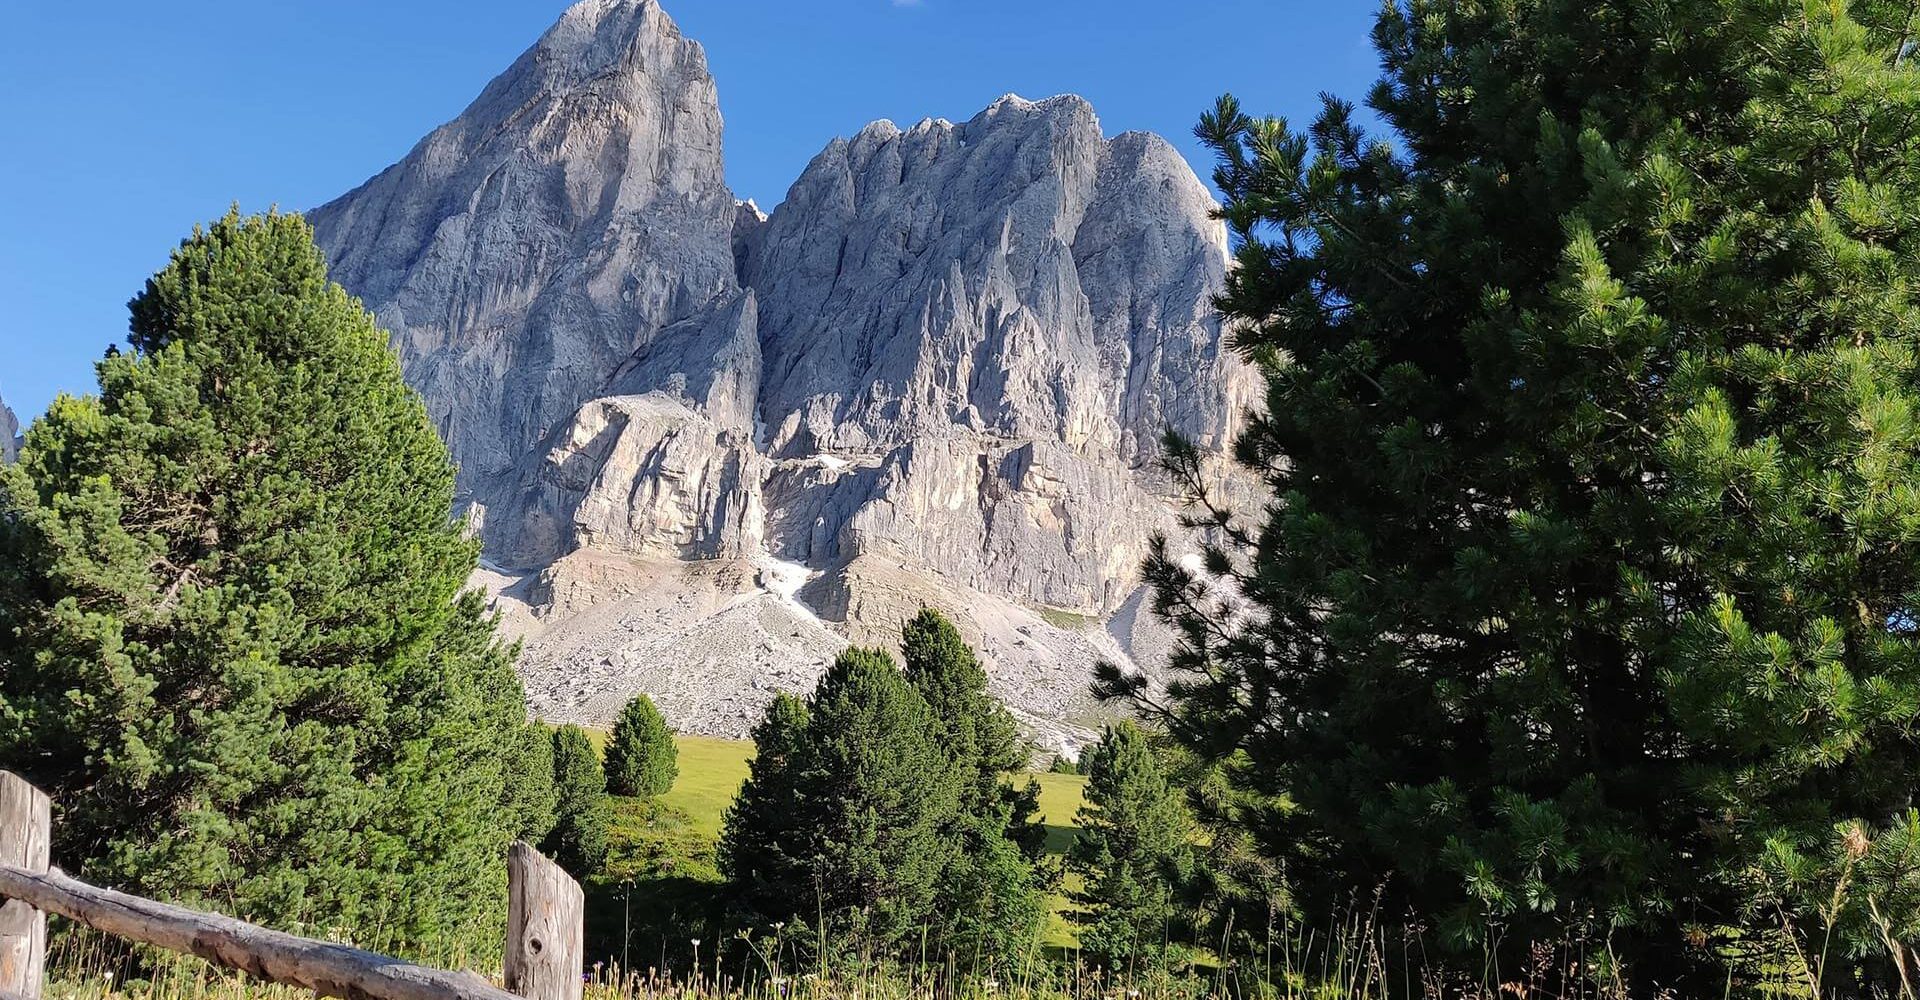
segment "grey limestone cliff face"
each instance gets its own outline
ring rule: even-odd
[[[1094,659],[1126,661],[1155,642],[1139,611],[1138,569],[1150,532],[1176,528],[1176,502],[1155,463],[1166,426],[1221,452],[1256,399],[1257,378],[1231,351],[1209,304],[1227,273],[1227,244],[1208,192],[1170,144],[1141,132],[1108,138],[1085,100],[1005,98],[963,124],[928,119],[904,131],[885,121],[827,145],[770,216],[725,187],[718,102],[702,54],[651,0],[582,0],[465,111],[367,184],[312,214],[335,276],[379,315],[460,464],[463,496],[486,544],[486,581],[530,645],[521,669],[543,715],[599,721],[631,690],[655,689],[683,728],[740,735],[774,691],[810,684],[838,644],[897,639],[900,618],[929,601],[951,612],[992,663],[996,689],[1037,732],[1085,721],[1088,672]]]
[[[20,427],[14,412],[5,405],[4,401],[0,401],[0,463],[8,463],[16,460],[18,455]]]
[[[761,367],[755,298],[751,291],[731,295],[699,315],[668,327],[605,377],[598,394],[563,421],[498,482],[482,535],[494,559],[514,567],[541,566],[581,548],[673,559],[745,558],[760,548],[761,487],[769,468],[753,440],[754,412]]]
[[[393,335],[408,378],[422,392],[460,467],[462,488],[471,496],[489,499],[526,454],[603,387],[609,375],[675,325],[728,306],[738,293],[732,247],[735,205],[724,181],[717,93],[700,46],[686,39],[653,0],[582,0],[453,121],[432,132],[400,162],[311,216],[335,278],[364,299]]]
[[[774,548],[791,558],[827,566],[878,552],[924,566],[976,589],[1096,615],[1126,599],[1150,529],[1169,526],[1168,509],[1154,463],[1163,429],[1170,426],[1215,450],[1229,441],[1255,387],[1250,371],[1227,350],[1210,303],[1223,284],[1228,249],[1209,194],[1178,154],[1158,137],[1133,132],[1108,141],[1090,105],[1070,95],[1039,102],[1006,97],[963,125],[928,119],[904,132],[884,121],[826,147],[753,239],[742,276],[759,296],[764,373],[760,411],[776,460],[823,455],[869,474],[777,476],[770,488]]]
[[[818,155],[758,236],[744,278],[761,296],[766,377],[763,408],[781,420],[771,446],[776,454],[801,449],[886,451],[934,430],[965,425],[1003,437],[1055,439],[1143,465],[1167,424],[1214,446],[1228,433],[1240,365],[1224,352],[1209,300],[1221,290],[1228,255],[1223,228],[1209,216],[1214,200],[1166,141],[1138,132],[1106,140],[1091,106],[1073,95],[1032,103],[1009,95],[962,126],[930,119],[905,132],[883,120]]]

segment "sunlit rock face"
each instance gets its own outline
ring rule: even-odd
[[[703,54],[651,0],[587,0],[574,6],[456,119],[430,133],[400,162],[311,216],[337,280],[362,297],[392,334],[409,380],[420,390],[460,465],[463,490],[484,499],[528,452],[602,388],[610,375],[676,325],[720,307],[738,292],[731,241],[736,206],[724,180],[718,98]]]
[[[0,401],[0,464],[14,462],[18,455],[20,426],[14,412],[5,405],[4,401]]]
[[[1156,137],[1133,132],[1108,141],[1090,105],[1075,96],[1032,102],[1008,96],[964,124],[927,120],[906,131],[882,121],[820,153],[755,239],[743,276],[758,295],[764,370],[761,405],[771,457],[789,461],[829,455],[850,465],[840,476],[783,477],[769,490],[771,508],[805,510],[809,524],[788,516],[770,535],[774,548],[791,557],[829,566],[875,552],[927,567],[973,588],[1090,614],[1110,611],[1129,593],[1150,527],[1165,527],[1167,509],[1153,462],[1168,425],[1215,449],[1227,443],[1254,387],[1249,371],[1226,349],[1210,303],[1223,284],[1228,250],[1208,193],[1174,149]]]
[[[1108,138],[1085,100],[1004,98],[966,122],[877,123],[825,146],[770,216],[725,187],[717,96],[702,54],[651,0],[583,0],[455,120],[432,133],[402,161],[312,216],[337,278],[376,311],[461,466],[461,492],[487,548],[486,582],[528,645],[522,668],[537,710],[549,717],[604,721],[627,692],[651,688],[683,728],[739,736],[776,690],[805,688],[841,643],[896,641],[901,617],[927,602],[950,612],[989,659],[996,689],[1047,743],[1071,746],[1095,715],[1084,692],[1096,659],[1151,666],[1163,646],[1141,608],[1137,571],[1152,531],[1177,531],[1177,500],[1155,465],[1168,426],[1221,453],[1256,400],[1257,378],[1230,350],[1209,302],[1223,287],[1229,253],[1208,192],[1170,144],[1141,132]],[[663,668],[659,656],[705,663],[698,671]]]

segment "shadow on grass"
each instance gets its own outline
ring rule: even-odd
[[[712,955],[712,943],[726,937],[724,884],[695,876],[664,875],[623,882],[611,882],[597,879],[586,886],[586,953],[589,969],[598,961],[636,971],[659,969],[685,974],[692,966],[695,938],[708,942],[706,954]]]

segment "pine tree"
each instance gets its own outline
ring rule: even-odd
[[[1182,931],[1176,919],[1185,882],[1192,872],[1192,820],[1158,762],[1145,734],[1134,723],[1123,721],[1109,726],[1081,763],[1088,777],[1084,803],[1077,816],[1080,831],[1069,854],[1069,868],[1081,876],[1082,888],[1073,894],[1081,949],[1109,966],[1133,969],[1164,967],[1178,954]]]
[[[940,743],[959,781],[957,809],[943,834],[955,848],[942,874],[932,915],[936,925],[932,945],[966,964],[1008,963],[1026,956],[1033,948],[1046,909],[1029,850],[1037,855],[1045,829],[1032,815],[1037,808],[1038,786],[1032,782],[1024,792],[1008,785],[1008,774],[1024,767],[1030,755],[1007,709],[987,692],[987,677],[975,654],[950,621],[936,611],[925,608],[904,626],[902,647],[906,677],[927,702],[940,726]]]
[[[757,734],[764,738],[750,778],[728,814],[720,850],[720,866],[744,902],[768,920],[825,918],[829,929],[855,945],[883,949],[895,947],[928,919],[940,876],[954,848],[942,836],[955,811],[957,784],[936,736],[939,723],[885,651],[855,648],[839,655],[801,713],[791,700],[777,700]]]
[[[1239,255],[1221,308],[1269,379],[1267,405],[1237,449],[1277,498],[1254,528],[1209,505],[1199,519],[1231,539],[1207,554],[1208,580],[1162,550],[1148,571],[1182,638],[1167,724],[1189,746],[1227,762],[1246,794],[1292,804],[1252,813],[1253,833],[1290,864],[1308,913],[1381,888],[1384,908],[1438,921],[1440,942],[1471,954],[1594,927],[1636,985],[1724,990],[1728,956],[1748,975],[1783,920],[1820,939],[1832,918],[1849,954],[1877,949],[1869,923],[1898,893],[1824,912],[1835,872],[1906,828],[1920,743],[1920,560],[1920,423],[1915,417],[1920,151],[1910,139],[1919,101],[1908,3],[1408,2],[1388,4],[1374,33],[1385,71],[1369,102],[1394,135],[1375,142],[1336,99],[1304,134],[1223,101],[1203,122]],[[1175,467],[1196,488],[1204,473],[1191,449],[1175,449]],[[1154,698],[1108,671],[1110,689]],[[1740,947],[1710,946],[1732,928]]]
[[[54,855],[89,878],[146,894],[195,901],[273,923],[352,928],[364,943],[419,952],[495,945],[503,915],[502,851],[531,822],[540,796],[517,757],[527,723],[521,691],[478,595],[461,593],[477,554],[452,517],[454,469],[371,316],[327,277],[323,259],[298,215],[233,215],[193,234],[131,304],[131,348],[98,363],[99,396],[59,398],[31,430],[24,460],[0,471],[0,763],[48,789],[62,807]]]
[[[987,677],[976,656],[950,620],[937,611],[925,607],[903,626],[902,651],[906,676],[934,712],[943,729],[942,741],[955,759],[966,763],[972,780],[968,796],[978,800],[999,798],[1005,774],[1025,767],[1029,755],[1017,727],[1007,710],[987,693]]]
[[[653,797],[670,790],[677,775],[677,749],[671,732],[649,696],[640,693],[625,705],[611,733],[605,755],[606,788],[608,792],[619,795]]]
[[[584,881],[599,870],[606,860],[611,811],[605,791],[605,774],[588,732],[575,725],[565,725],[552,730],[552,764],[556,794],[555,822],[539,849],[576,878]]]

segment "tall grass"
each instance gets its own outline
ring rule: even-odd
[[[596,961],[586,970],[585,1000],[1385,1000],[1710,1000],[1702,997],[1633,996],[1618,982],[1605,940],[1583,935],[1526,949],[1519,967],[1500,968],[1490,957],[1480,969],[1445,966],[1429,959],[1430,943],[1420,925],[1389,924],[1361,910],[1341,920],[1313,923],[1280,920],[1248,948],[1204,956],[1175,969],[1102,969],[1071,950],[1037,947],[1008,972],[969,975],[935,955],[905,962],[830,947],[824,960],[814,943],[783,938],[777,928],[764,935],[681,942],[696,959],[671,967]],[[57,927],[50,950],[47,1000],[301,1000],[311,993],[253,981],[195,958],[128,946],[83,929]],[[1790,942],[1747,942],[1771,956],[1759,971],[1728,982],[1720,997],[1827,998]],[[498,957],[464,965],[499,982]]]

